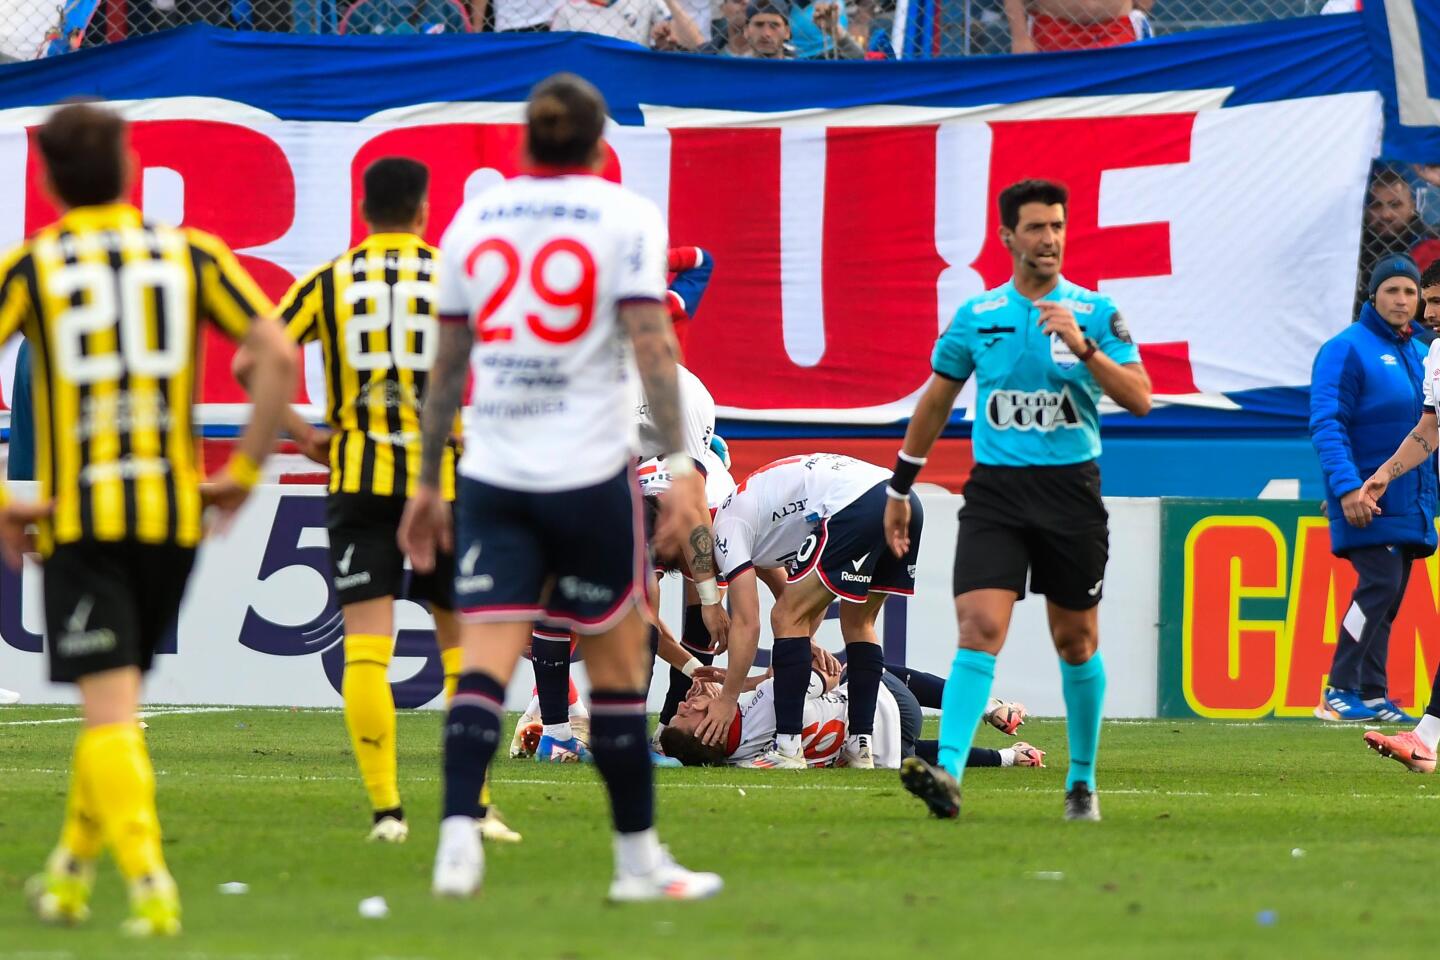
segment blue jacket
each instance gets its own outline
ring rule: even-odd
[[[1401,338],[1367,302],[1358,321],[1325,343],[1316,356],[1311,379],[1310,434],[1325,477],[1332,550],[1339,556],[1356,547],[1379,545],[1408,545],[1420,548],[1427,555],[1436,549],[1435,515],[1437,480],[1433,461],[1393,481],[1379,503],[1382,513],[1365,529],[1353,527],[1345,520],[1339,498],[1356,489],[1399,448],[1423,415],[1424,349],[1411,337]]]

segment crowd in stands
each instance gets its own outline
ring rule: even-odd
[[[1356,313],[1365,300],[1371,271],[1377,263],[1394,254],[1405,254],[1413,259],[1422,272],[1440,257],[1440,164],[1392,164],[1381,162],[1376,165],[1371,177],[1366,201],[1357,287]]]
[[[402,33],[578,31],[604,35],[659,50],[774,59],[886,59],[896,57],[896,0],[71,0],[61,9],[40,0],[0,0],[0,59],[28,59],[197,22],[242,29],[300,33]],[[1157,0],[951,0],[929,4],[934,48],[925,55],[1051,51],[1101,47],[1143,40],[1154,35],[1150,16]],[[1266,10],[1231,15],[1235,21],[1262,18]],[[1159,0],[1181,8],[1198,0]],[[1299,0],[1266,0],[1279,5]],[[1223,5],[1227,0],[1200,0]]]

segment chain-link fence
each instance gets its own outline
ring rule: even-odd
[[[0,56],[23,61],[197,22],[243,30],[302,33],[349,34],[577,30],[613,36],[660,49],[734,56],[851,59],[944,57],[1108,46],[1181,31],[1354,8],[1355,0],[607,0],[0,0]]]
[[[1374,265],[1387,256],[1394,254],[1408,254],[1423,271],[1440,257],[1440,164],[1403,164],[1382,162],[1375,166],[1367,194],[1356,298],[1356,312],[1367,296],[1369,276]]]

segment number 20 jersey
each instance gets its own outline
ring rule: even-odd
[[[629,337],[620,324],[618,311],[627,301],[664,301],[667,269],[666,232],[658,209],[646,199],[596,176],[522,176],[491,188],[463,206],[441,240],[439,313],[443,322],[468,321],[474,328],[471,365],[475,389],[466,420],[466,445],[458,470],[463,476],[507,489],[548,492],[590,487],[618,474],[634,454],[636,443],[635,411],[640,394]]]
[[[43,498],[54,502],[53,516],[40,524],[39,549],[47,557],[56,545],[87,539],[195,546],[202,536],[198,465],[192,423],[192,400],[196,387],[201,318],[208,318],[231,340],[244,339],[254,318],[270,314],[271,304],[223,243],[206,233],[146,223],[138,209],[124,203],[74,208],[0,261],[0,344],[19,328],[32,346],[37,476]]]

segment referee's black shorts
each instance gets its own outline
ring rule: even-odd
[[[1108,553],[1108,514],[1101,499],[1099,467],[1093,462],[1055,467],[1004,467],[977,465],[964,489],[965,502],[960,512],[953,583],[955,596],[978,589],[1006,589],[1025,597],[1028,574],[1029,589],[1066,610],[1088,610],[1100,602]]]

